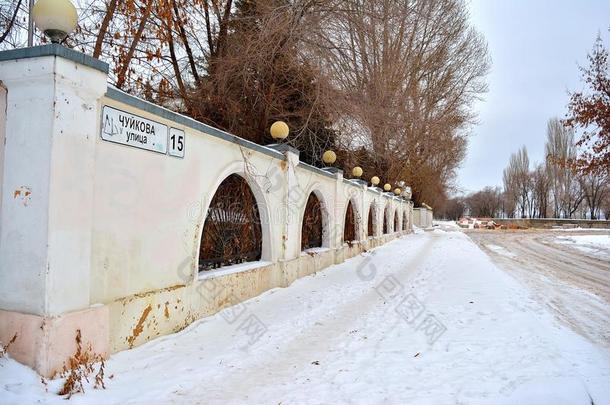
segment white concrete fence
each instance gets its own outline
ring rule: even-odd
[[[55,44],[0,53],[0,341],[6,342],[17,333],[10,355],[46,376],[54,375],[75,351],[75,334],[80,329],[84,343],[102,356],[139,345],[155,337],[180,330],[192,322],[273,288],[289,286],[293,281],[407,233],[411,230],[412,202],[342,177],[342,172],[330,172],[299,162],[298,150],[260,146],[126,94],[107,85],[107,64]],[[199,246],[208,205],[220,183],[232,173],[244,177],[256,198],[262,224],[262,260],[199,273],[198,269]],[[323,247],[312,252],[301,253],[301,224],[305,202],[313,191],[323,204]],[[350,200],[356,212],[358,241],[350,245],[342,241],[345,213]],[[116,125],[126,125],[131,135],[118,140]],[[372,209],[374,236],[367,236],[368,210]],[[383,234],[382,218],[387,211],[390,233]],[[397,215],[398,228],[393,230],[393,217]]]
[[[432,227],[433,221],[433,211],[425,207],[413,208],[413,225],[419,228],[428,228]]]

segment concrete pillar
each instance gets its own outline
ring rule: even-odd
[[[0,52],[0,79],[6,89],[6,115],[0,127],[5,126],[6,140],[2,161],[2,185],[0,213],[0,340],[6,341],[15,334],[19,335],[11,349],[14,358],[33,367],[46,377],[61,369],[65,360],[73,353],[76,330],[80,329],[85,342],[92,344],[94,350],[104,355],[108,346],[108,314],[103,306],[91,306],[90,297],[92,210],[94,194],[93,183],[96,138],[99,134],[99,100],[106,93],[108,65],[57,44]]]
[[[343,237],[343,222],[345,213],[344,212],[347,203],[346,198],[342,192],[343,182],[343,171],[333,167],[322,168],[328,172],[333,174],[335,179],[335,186],[333,192],[333,210],[330,214],[329,222],[330,240],[330,244],[329,248],[333,251],[334,263],[337,264],[342,263],[344,260],[342,237]]]
[[[7,93],[5,87],[0,80],[0,218],[1,219],[3,195],[2,193],[3,185],[3,178],[5,155],[4,150],[5,146],[6,112],[6,101],[7,101],[6,97]],[[0,236],[2,233],[2,221],[0,220]]]
[[[299,257],[301,252],[300,243],[298,236],[301,233],[299,220],[299,216],[301,208],[300,203],[303,199],[307,200],[307,196],[303,196],[304,191],[299,186],[296,176],[295,169],[298,165],[300,152],[294,148],[284,144],[274,145],[273,148],[283,153],[286,158],[285,183],[285,192],[283,204],[284,208],[283,221],[284,225],[283,236],[283,241],[284,247],[280,261],[286,262]]]
[[[365,204],[366,184],[362,184],[359,180],[359,193],[357,198],[359,207],[358,208],[359,217],[356,218],[359,222],[357,226],[357,240],[361,243],[365,243],[367,238],[367,228],[368,210]]]

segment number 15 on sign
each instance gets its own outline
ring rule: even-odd
[[[185,135],[184,131],[175,128],[171,128],[169,134],[169,143],[168,147],[169,151],[169,155],[181,158],[184,158],[185,152]]]

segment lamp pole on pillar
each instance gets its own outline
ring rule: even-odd
[[[282,143],[289,135],[290,131],[289,127],[286,122],[280,121],[276,121],[270,126],[269,132],[275,143],[266,146],[285,154],[288,152],[295,154],[298,158],[299,151],[291,146],[287,143]]]
[[[371,183],[373,188],[377,188],[377,187],[380,182],[380,180],[378,176],[373,176],[371,179]]]
[[[337,157],[335,152],[332,150],[327,150],[323,153],[322,157],[322,161],[326,166],[322,169],[328,172],[337,174],[338,173],[342,173],[342,170],[339,169],[333,166],[336,161]]]
[[[32,14],[32,10],[34,5],[34,0],[29,0],[28,5],[28,35],[27,44],[28,48],[33,46],[33,41],[34,23]]]

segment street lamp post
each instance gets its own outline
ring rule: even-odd
[[[27,44],[28,48],[33,46],[33,41],[34,23],[32,15],[32,11],[34,4],[34,0],[29,0],[28,5],[28,33]]]

